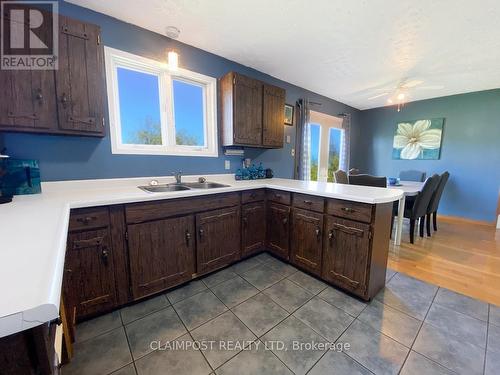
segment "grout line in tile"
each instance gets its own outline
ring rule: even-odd
[[[483,374],[485,374],[486,370],[486,363],[488,351],[489,332],[489,328],[490,312],[491,306],[492,305],[488,304],[487,324],[486,331],[486,337],[485,352],[483,364]]]
[[[128,347],[131,360],[128,363],[121,367],[115,369],[108,373],[109,374],[111,374],[131,364],[132,363],[134,363],[134,357],[133,357],[130,345],[126,331],[124,326],[122,326],[118,328],[122,328],[124,332]]]
[[[122,328],[124,327],[122,323],[121,325],[109,330],[103,331],[96,335],[81,341],[76,342],[73,344],[81,344],[89,341],[104,335],[112,332],[120,328]]]
[[[401,371],[406,363],[411,352],[412,351],[414,351],[432,362],[437,364],[453,372],[455,372],[442,364],[430,358],[429,358],[423,354],[414,350],[413,349],[415,343],[419,335],[428,315],[431,308],[434,303],[436,297],[438,293],[440,288],[438,287],[428,308],[425,315],[423,320],[421,322],[418,330],[410,346],[410,349],[406,356],[400,369],[400,371]]]

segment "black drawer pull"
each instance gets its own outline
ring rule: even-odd
[[[187,230],[186,229],[185,237],[186,239],[186,243],[188,247],[190,245],[191,235],[189,231]]]
[[[311,205],[313,202],[310,200],[303,200],[303,203],[309,205]]]

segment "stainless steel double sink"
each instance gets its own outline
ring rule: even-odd
[[[212,189],[216,188],[229,187],[229,185],[222,184],[213,182],[188,182],[184,183],[179,183],[151,185],[143,186],[139,186],[139,188],[147,192],[153,193],[168,192],[182,191],[186,190],[199,189]]]

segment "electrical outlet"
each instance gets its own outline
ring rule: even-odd
[[[293,147],[291,150],[291,156],[294,157],[295,155],[295,150]]]
[[[230,160],[225,160],[224,166],[225,168],[225,170],[229,170],[230,168]]]

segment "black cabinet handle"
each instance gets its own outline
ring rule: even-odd
[[[107,247],[103,247],[103,249],[101,251],[101,257],[103,261],[103,262],[106,266],[108,263],[108,257],[109,253]]]
[[[349,207],[342,207],[341,210],[348,213],[354,213],[355,211],[355,210]]]
[[[321,233],[320,229],[318,226],[315,231],[317,237],[319,238]]]
[[[41,102],[43,99],[42,91],[41,88],[38,88],[36,91],[36,93],[35,98],[39,101]]]
[[[191,236],[190,232],[186,230],[185,237],[186,239],[186,243],[188,247],[190,244]]]
[[[303,202],[304,204],[311,205],[313,202],[309,200],[303,200]]]
[[[288,218],[284,218],[282,222],[283,222],[283,225],[287,225],[288,221]]]
[[[332,240],[334,236],[334,231],[332,230],[330,230],[328,236],[329,240]]]
[[[200,228],[199,231],[199,236],[200,238],[204,236],[204,229]]]
[[[60,100],[63,106],[63,108],[66,108],[68,103],[68,98],[66,94],[67,93],[63,93],[61,97],[61,100]]]

